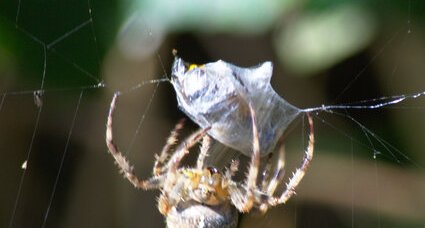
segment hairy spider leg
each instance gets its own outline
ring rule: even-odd
[[[272,161],[273,155],[275,153],[271,152],[273,153],[269,153],[267,157],[266,164],[262,173],[261,181],[262,179],[261,187],[261,191],[265,192],[266,191],[268,180],[269,182],[270,173],[272,165]]]
[[[183,128],[185,120],[183,117],[176,125],[174,129],[171,131],[170,135],[167,139],[166,145],[163,148],[159,156],[157,153],[155,156],[155,161],[153,169],[153,175],[156,176],[160,175],[164,172],[164,168],[163,166],[169,157],[169,154],[172,146],[173,146],[177,143],[178,139],[177,138],[180,130]]]
[[[163,184],[166,176],[162,175],[153,177],[147,180],[141,180],[135,175],[133,165],[132,167],[125,157],[120,151],[118,147],[113,140],[113,116],[116,106],[116,102],[118,95],[119,97],[119,92],[115,93],[111,102],[108,116],[106,134],[106,143],[109,151],[115,160],[115,162],[119,168],[124,177],[128,179],[132,183],[135,188],[142,189],[155,189],[160,188]]]
[[[178,173],[178,168],[182,159],[188,154],[191,147],[192,147],[204,137],[210,128],[205,129],[200,129],[192,134],[177,148],[176,152],[172,155],[167,164],[166,167],[167,172],[165,173],[166,177],[161,191],[162,193],[158,200],[158,207],[161,214],[167,215],[172,206],[177,204],[178,202],[174,201],[179,197],[170,197],[170,194],[179,194],[184,187],[184,182],[181,182],[176,186]]]
[[[174,172],[176,172],[178,168],[178,166],[182,158],[188,153],[190,148],[191,148],[202,139],[211,128],[212,127],[208,127],[204,129],[200,129],[193,133],[188,137],[186,139],[183,143],[180,143],[176,150],[168,161],[164,169],[168,172],[170,172],[170,170]]]
[[[285,149],[284,145],[281,145],[279,149],[279,155],[277,163],[273,177],[270,180],[265,191],[268,195],[273,195],[278,185],[283,179],[285,171],[284,172],[285,164]]]
[[[207,156],[208,158],[208,152],[210,148],[211,142],[211,138],[207,135],[205,135],[202,140],[202,145],[200,151],[200,153],[197,160],[197,169],[202,170],[200,169],[204,168],[204,161]]]
[[[107,123],[106,136],[106,143],[110,152],[124,177],[128,179],[133,186],[140,189],[162,189],[162,193],[158,201],[158,208],[162,214],[166,215],[170,209],[170,205],[173,205],[177,202],[169,202],[168,192],[177,192],[185,186],[175,186],[178,167],[180,162],[193,146],[204,137],[210,128],[202,129],[199,130],[190,135],[184,142],[180,144],[176,151],[171,157],[166,165],[165,169],[167,172],[155,176],[147,180],[140,180],[134,173],[134,169],[127,160],[113,140],[113,115],[116,108],[117,97],[121,94],[115,93],[111,102]],[[160,162],[164,163],[168,152],[173,143],[175,143],[178,132],[183,126],[183,121],[180,121],[172,132],[170,137],[173,139],[168,140],[166,145],[159,157],[165,157]],[[161,165],[159,165],[157,170],[162,170]],[[207,145],[203,150],[208,150]],[[206,145],[208,140],[205,141]]]
[[[283,192],[279,198],[271,196],[272,197],[264,197],[263,200],[261,211],[265,212],[268,206],[275,206],[279,204],[283,204],[287,202],[288,199],[292,197],[295,193],[295,188],[299,185],[307,170],[313,157],[314,147],[314,131],[313,120],[310,114],[306,113],[309,125],[309,140],[307,148],[301,165],[295,172],[292,177],[289,181],[286,186],[286,190]]]
[[[283,180],[285,172],[285,149],[284,144],[281,144],[279,148],[279,155],[276,167],[275,166],[275,171],[272,177],[268,182],[264,180],[263,181],[262,192],[269,196],[273,196],[277,187]],[[261,213],[263,213],[267,212],[268,206],[266,203],[262,203],[259,208]]]
[[[238,170],[239,166],[239,160],[237,159],[235,159],[231,161],[230,166],[231,167],[226,168],[225,175],[225,177],[229,180],[231,180],[231,176],[232,178]]]
[[[176,151],[171,157],[166,166],[167,173],[166,171],[166,173],[167,177],[163,187],[163,193],[167,193],[171,192],[174,187],[174,186],[177,181],[177,171],[181,161],[184,157],[184,156],[188,154],[190,148],[194,146],[200,140],[205,136],[207,132],[210,128],[205,128],[207,129],[200,129],[197,131],[191,134],[184,142],[180,144],[176,150]]]

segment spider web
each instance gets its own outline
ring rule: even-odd
[[[269,51],[270,35],[261,35],[272,30],[265,24],[247,27],[265,28],[252,34],[217,35],[205,33],[206,25],[199,29],[193,24],[178,25],[176,21],[162,26],[157,22],[168,14],[157,13],[156,17],[128,16],[115,9],[126,6],[114,1],[80,1],[69,3],[51,1],[35,2],[21,0],[0,3],[0,116],[0,147],[2,152],[0,180],[2,184],[0,227],[138,227],[142,224],[148,227],[163,226],[163,219],[156,209],[155,196],[159,193],[136,191],[119,177],[104,143],[106,116],[112,93],[119,90],[124,93],[119,102],[115,120],[117,140],[142,177],[147,177],[153,164],[153,154],[159,151],[173,125],[183,114],[178,111],[172,87],[166,81],[172,59],[170,49],[177,48],[181,56],[191,62],[208,62],[221,58],[239,65],[253,65],[272,58],[273,52]],[[272,210],[262,218],[244,216],[241,226],[263,225],[285,224],[289,227],[367,227],[421,227],[425,224],[424,169],[423,117],[424,67],[415,63],[423,57],[424,25],[425,6],[421,1],[377,2],[383,12],[395,12],[400,15],[378,26],[380,33],[368,50],[342,61],[330,70],[309,78],[292,77],[276,63],[272,84],[279,94],[296,106],[314,114],[316,129],[316,153],[313,165],[298,190],[298,196],[287,205]],[[297,165],[306,141],[305,132],[291,129],[288,138],[288,171]],[[315,7],[319,9],[328,1],[322,1]],[[189,124],[186,134],[196,126]],[[228,32],[235,28],[226,28],[220,32]],[[153,3],[145,2],[146,7]]]

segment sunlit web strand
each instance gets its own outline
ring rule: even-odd
[[[78,70],[87,76],[93,79],[97,82],[100,82],[100,80],[91,74],[86,70],[74,62],[70,61],[67,57],[60,53],[56,51],[57,50],[53,47],[55,46],[63,40],[67,38],[80,30],[85,27],[91,25],[91,30],[94,37],[94,31],[92,24],[93,22],[91,16],[91,12],[90,14],[90,18],[82,23],[78,25],[69,31],[60,36],[54,40],[47,44],[47,49],[52,52],[58,55]],[[94,38],[95,45],[97,48],[97,40]],[[99,64],[99,59],[97,56],[97,60]]]
[[[91,85],[76,87],[59,88],[43,89],[28,90],[20,91],[13,91],[0,93],[0,96],[7,96],[26,95],[33,94],[37,91],[43,94],[49,93],[52,92],[61,92],[70,91],[81,90],[94,89],[107,87],[105,86],[107,85],[102,82],[99,82],[101,83]]]
[[[94,50],[96,55],[97,63],[97,69],[99,69],[101,64],[100,61],[98,49],[99,47],[96,34],[95,33],[94,23],[93,18],[92,12],[91,1],[89,0],[87,0],[88,9],[89,17],[91,21],[90,26],[95,47]]]
[[[47,48],[49,49],[51,48],[66,38],[70,36],[82,28],[86,26],[92,22],[91,19],[89,19],[78,25],[72,29],[62,35],[51,42],[47,44]]]
[[[148,102],[147,106],[143,112],[140,118],[137,128],[130,141],[129,146],[126,152],[127,157],[129,155],[132,149],[137,136],[139,133],[146,116],[147,113],[150,109],[150,107],[153,101],[154,96],[155,96],[160,83],[165,82],[170,82],[170,80],[165,69],[163,62],[161,58],[157,52],[157,57],[159,61],[163,71],[164,75],[159,79],[154,79],[146,81],[143,81],[135,86],[132,87],[126,91],[124,93],[128,93],[138,89],[146,85],[152,84],[156,84],[156,85],[152,94]],[[117,92],[120,93],[122,92]]]
[[[142,87],[146,85],[155,84],[159,84],[163,82],[169,82],[171,81],[167,78],[163,78],[165,77],[159,79],[155,79],[144,81],[143,81],[134,86],[133,86],[126,90],[118,93],[122,94],[129,93]]]
[[[360,127],[362,131],[365,135],[369,144],[370,145],[363,143],[363,142],[352,137],[351,135],[344,131],[338,128],[329,122],[322,118],[316,115],[315,118],[319,119],[322,123],[330,127],[337,132],[345,137],[350,139],[351,143],[355,142],[357,144],[366,148],[374,151],[374,157],[376,160],[376,155],[377,153],[371,139],[369,134],[366,132],[364,128]],[[340,116],[346,117],[345,115],[341,113],[337,113],[333,112],[332,114],[340,114]],[[393,157],[396,159],[394,156]]]
[[[398,36],[403,29],[403,27],[396,31],[394,35],[392,35],[371,59],[350,81],[341,91],[336,97],[335,100],[338,100],[345,92],[351,88],[353,84],[357,81],[359,77],[363,75],[363,74],[370,65],[374,62],[375,62],[378,57],[382,55],[388,46],[388,45],[392,43],[397,36]]]
[[[83,89],[80,93],[78,101],[75,110],[68,135],[64,149],[59,167],[53,187],[53,188],[46,211],[43,222],[42,228],[44,228],[46,224],[47,220],[51,207],[56,191],[60,176],[68,149],[71,137],[75,124],[80,106],[84,91]]]
[[[2,99],[0,109],[3,104],[6,95],[38,94],[37,99],[42,100],[42,96],[45,92],[44,88],[44,84],[46,75],[47,59],[47,50],[51,50],[52,47],[79,30],[88,24],[92,23],[92,17],[90,12],[90,19],[77,26],[63,35],[59,37],[53,41],[47,44],[31,33],[18,25],[19,18],[21,5],[21,1],[19,0],[17,10],[15,21],[15,27],[24,34],[35,42],[39,44],[43,47],[44,62],[43,67],[43,71],[40,88],[37,90],[26,91],[10,92],[4,92],[2,95]],[[20,179],[17,193],[12,211],[10,220],[9,224],[9,228],[13,226],[14,220],[21,196],[22,190],[23,185],[26,174],[27,168],[24,168]],[[39,102],[37,108],[38,106],[38,111],[36,117],[35,124],[29,148],[27,154],[25,162],[29,162],[36,134],[38,129],[42,108],[42,102]],[[79,89],[92,88],[97,88],[104,87],[105,85],[78,65],[78,64],[72,62],[72,65],[90,77],[95,79],[99,84],[83,87],[79,87]],[[46,212],[46,216],[43,225],[45,224],[50,207],[51,201],[49,207]],[[57,89],[60,91],[71,90],[71,87],[66,89]],[[55,191],[53,191],[51,200],[53,199],[53,195]],[[56,189],[56,182],[54,187]],[[56,52],[56,50],[55,53],[60,54]],[[59,171],[58,177],[60,173]]]
[[[362,130],[368,138],[369,142],[371,145],[374,152],[374,158],[376,158],[376,154],[380,152],[375,149],[375,148],[369,136],[368,135],[372,136],[380,145],[384,147],[386,151],[387,151],[391,154],[393,158],[395,158],[398,163],[400,163],[400,161],[394,153],[393,151],[394,151],[405,159],[413,164],[418,167],[421,167],[413,161],[407,156],[398,149],[382,138],[373,132],[357,120],[351,116],[347,114],[337,113],[339,112],[334,112],[332,113],[349,119],[361,128]]]
[[[17,30],[21,31],[21,32],[34,41],[39,44],[45,46],[45,43],[37,37],[25,29],[17,25],[16,26]]]
[[[146,116],[146,115],[150,109],[150,107],[153,101],[154,96],[155,96],[160,83],[158,82],[157,82],[153,92],[149,100],[147,105],[140,118],[138,125],[134,134],[130,141],[129,146],[127,150],[126,154],[129,155],[131,151],[137,136],[139,133]]]
[[[85,69],[79,65],[72,61],[67,57],[59,52],[54,48],[52,48],[48,50],[50,51],[50,52],[55,54],[71,65],[76,69],[86,76],[94,80],[95,82],[99,83],[103,82],[98,78],[96,77]]]
[[[300,110],[303,112],[328,111],[338,109],[376,109],[392,105],[397,104],[405,100],[411,99],[415,99],[425,95],[425,91],[417,93],[402,95],[393,96],[377,98],[375,99],[365,100],[350,104],[332,105],[323,105],[319,107],[309,108]]]
[[[95,45],[97,49],[97,40],[94,35],[93,20],[92,21],[91,10],[89,13],[90,18],[75,27],[69,31],[61,35],[52,41],[46,44],[45,42],[27,30],[23,28],[18,25],[18,17],[20,9],[20,0],[19,2],[17,16],[15,23],[15,27],[25,35],[42,46],[49,51],[55,53],[61,57],[75,68],[81,72],[85,75],[93,79],[100,84],[101,81],[75,62],[71,61],[66,57],[62,54],[56,51],[54,47],[56,45],[68,37],[72,35],[88,25],[92,25],[90,26],[94,39]],[[99,68],[99,58],[97,54],[97,64]]]
[[[17,193],[10,220],[8,228],[12,228],[13,224],[15,218],[16,212],[18,206],[22,191],[22,188],[26,174],[28,168],[24,168],[20,179]],[[27,154],[25,161],[27,164],[31,165],[29,161],[30,161],[30,157],[36,134],[39,126],[39,122],[43,106],[42,105],[40,106],[36,106],[38,107],[38,111],[36,117],[34,128]],[[40,87],[40,91],[43,91],[45,78],[46,74],[47,58],[47,52],[46,47],[43,43],[43,48],[44,60],[42,77]]]
[[[14,206],[13,207],[11,216],[9,224],[9,228],[13,227],[13,224],[20,198],[21,198],[22,188],[26,174],[26,172],[28,168],[24,168],[19,182],[17,194],[15,200]],[[29,146],[25,162],[28,164],[30,157],[33,145],[37,130],[38,130],[39,122],[41,114],[42,107],[39,107],[36,117],[33,133],[31,139],[30,146]]]
[[[131,88],[130,87],[130,91],[135,90],[142,87],[143,86],[148,84],[152,84],[156,83],[156,86],[150,98],[147,106],[142,115],[140,119],[136,130],[131,140],[128,148],[126,153],[128,156],[131,151],[135,141],[136,137],[139,133],[142,125],[144,121],[146,115],[149,110],[160,83],[165,82],[171,82],[165,68],[162,60],[159,54],[157,53],[156,53],[164,74],[160,79],[155,79],[147,81],[145,81]]]
[[[423,168],[421,165],[415,162],[406,155],[399,149],[394,146],[390,143],[369,129],[364,125],[348,114],[336,112],[331,110],[324,110],[324,111],[341,117],[346,118],[353,122],[358,126],[359,126],[362,131],[367,139],[369,144],[369,146],[362,142],[353,138],[349,134],[334,126],[330,123],[317,115],[315,117],[325,124],[329,126],[333,129],[351,140],[356,143],[370,149],[374,151],[373,156],[375,160],[377,154],[385,155],[380,152],[376,150],[373,142],[370,137],[373,137],[386,151],[390,153],[391,157],[396,160],[397,163],[401,163],[400,159],[396,155],[396,154],[400,156],[407,161],[419,168]]]
[[[119,94],[124,94],[129,93],[142,87],[147,85],[156,84],[155,88],[150,97],[147,105],[141,116],[138,124],[136,130],[131,139],[127,150],[126,155],[130,155],[129,154],[134,144],[136,138],[139,133],[146,116],[153,102],[153,100],[155,96],[160,83],[165,82],[169,82],[169,78],[164,77],[163,78],[144,81],[122,92],[120,91],[115,92]]]

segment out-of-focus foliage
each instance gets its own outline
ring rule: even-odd
[[[171,0],[159,1],[142,0],[138,1],[133,1],[127,8],[125,12],[127,19],[122,28],[118,41],[125,54],[132,56],[147,56],[157,49],[162,41],[164,35],[172,32],[193,31],[204,33],[239,33],[248,34],[263,33],[268,31],[272,28],[282,15],[294,7],[296,1],[292,0],[243,0],[229,1],[225,0],[209,1],[197,1],[189,0],[175,1]],[[150,31],[146,31],[147,27]]]
[[[218,33],[241,34],[257,34],[267,32],[272,32],[276,55],[287,68],[298,75],[311,75],[329,68],[360,51],[372,43],[375,37],[377,27],[386,17],[382,17],[380,7],[384,6],[388,8],[403,5],[400,11],[405,11],[407,7],[404,1],[381,1],[370,3],[366,1],[343,1],[327,0],[315,1],[271,0],[227,1],[223,0],[215,1],[195,1],[191,0],[175,1],[170,0],[162,1],[137,0],[128,4],[124,11],[127,19],[123,24],[118,41],[120,47],[126,55],[135,57],[148,56],[158,48],[166,34],[183,31],[214,34]],[[146,32],[147,27],[150,31]]]
[[[286,28],[277,35],[275,42],[276,51],[281,61],[290,69],[300,74],[313,74],[327,69],[368,46],[374,37],[376,26],[376,22],[367,9],[354,4],[347,4],[319,11],[309,11],[303,14],[298,18],[288,23]]]
[[[296,5],[296,0],[241,0],[229,1],[225,0],[207,1],[199,1],[187,0],[175,1],[171,0],[159,1],[139,0],[141,1],[134,1],[132,5],[132,10],[128,11],[132,14],[134,13],[139,15],[145,20],[153,25],[162,27],[168,31],[172,31],[193,30],[214,33],[219,32],[229,32],[233,33],[237,32],[248,33],[263,32],[269,30],[276,20]]]

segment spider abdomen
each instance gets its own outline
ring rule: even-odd
[[[209,228],[215,228],[219,227],[228,228],[232,228],[237,227],[238,221],[238,213],[235,207],[228,202],[222,204],[211,206],[213,205],[205,205],[192,200],[191,201],[181,202],[175,207],[170,210],[166,217],[167,228],[196,228],[200,227]]]

